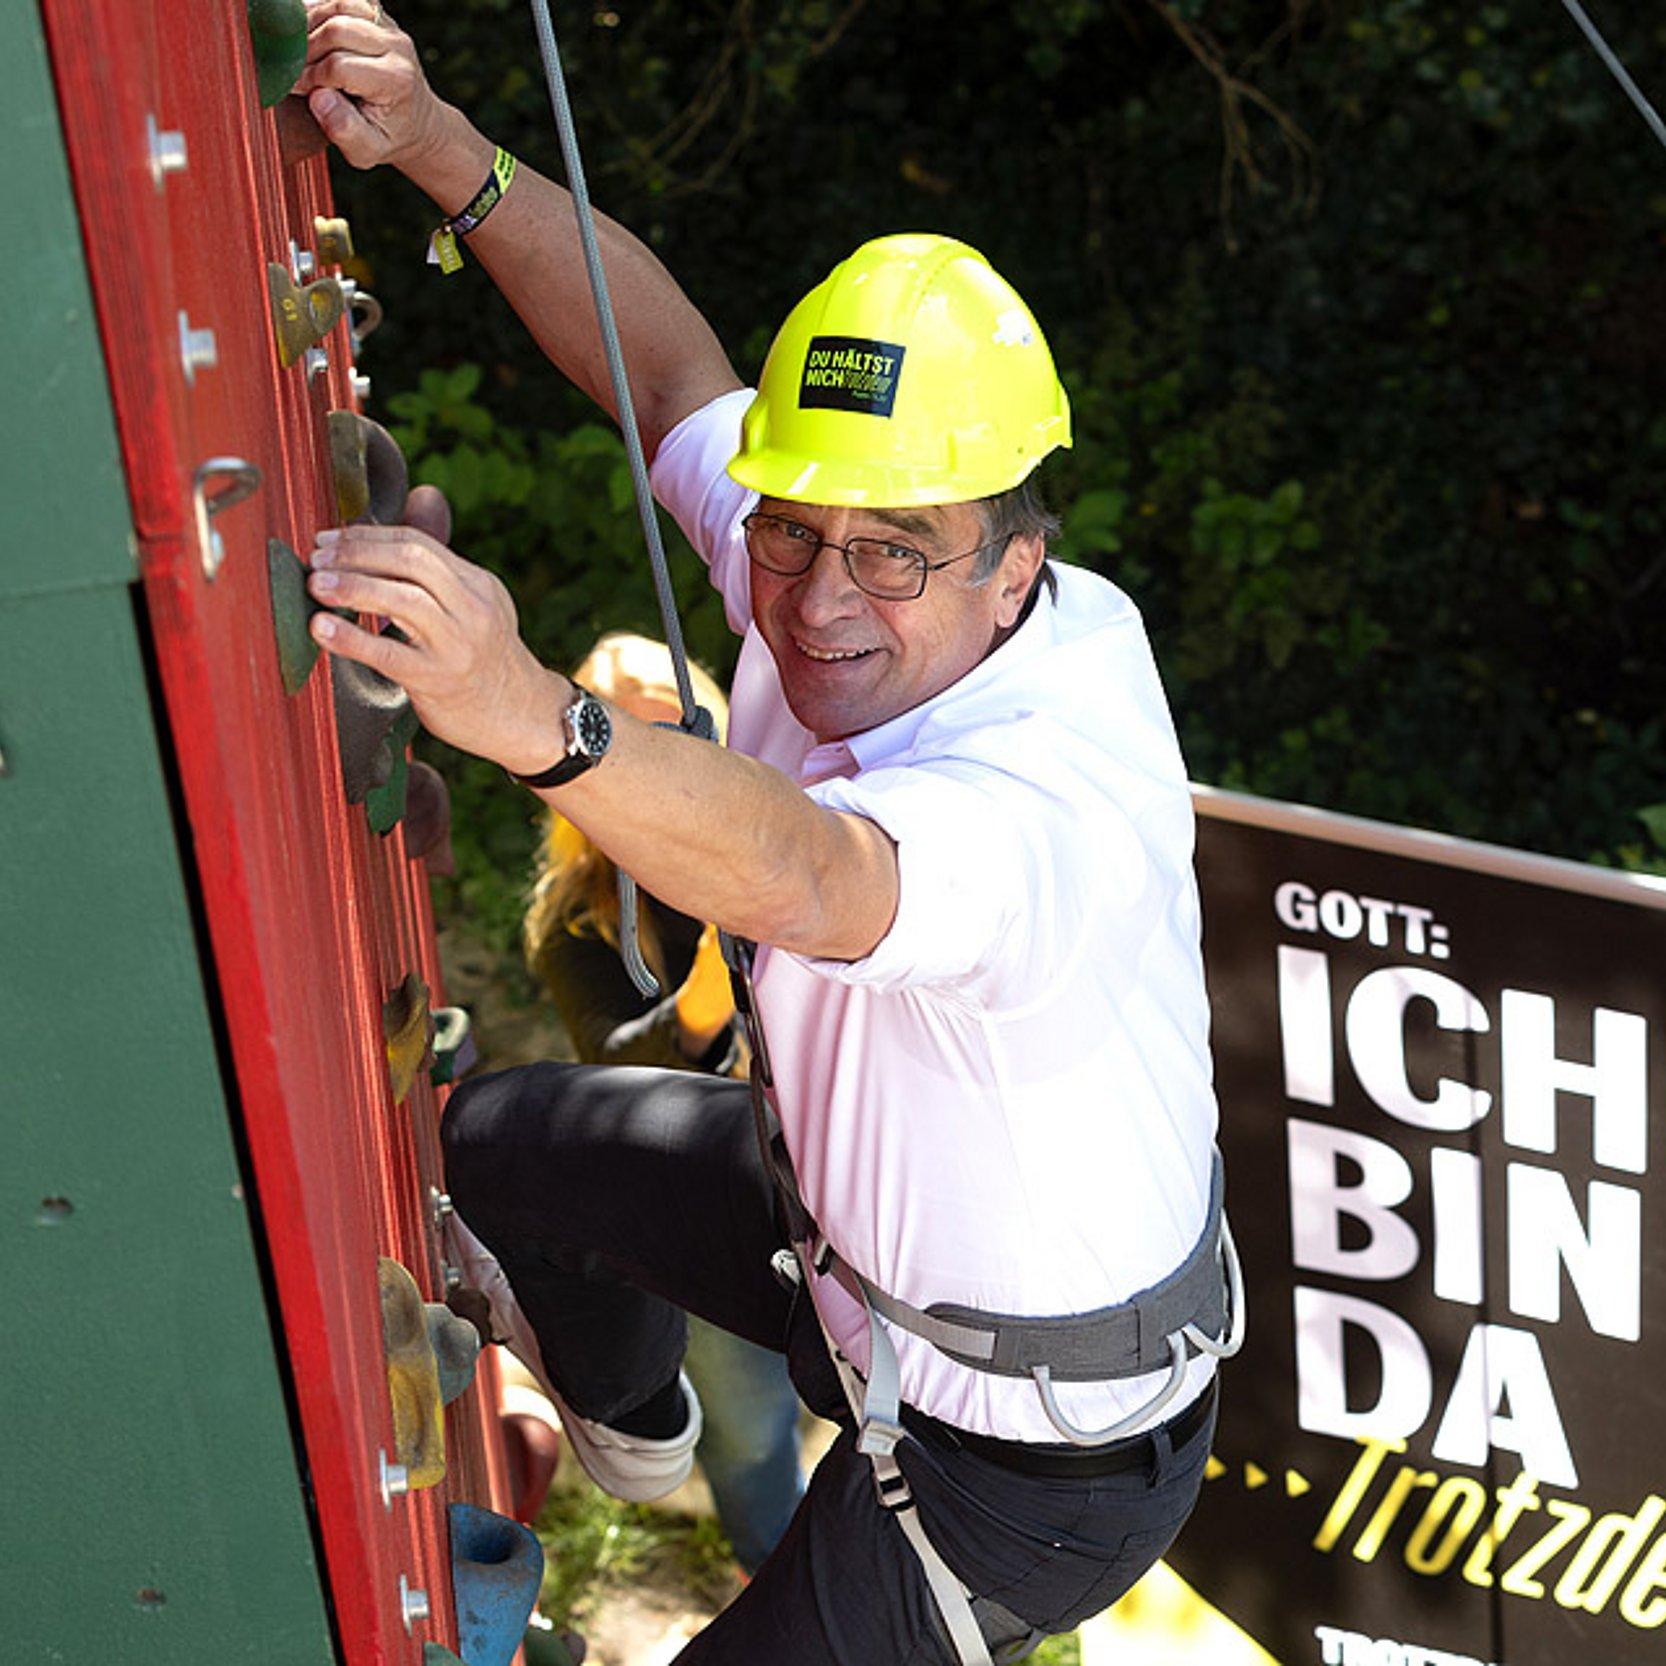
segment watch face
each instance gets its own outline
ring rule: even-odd
[[[580,703],[575,715],[575,735],[580,751],[592,758],[597,758],[606,752],[611,741],[611,722],[605,707],[595,699],[585,699]]]

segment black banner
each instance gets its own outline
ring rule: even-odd
[[[1221,795],[1201,794],[1199,860],[1229,1208],[1249,1286],[1249,1341],[1225,1370],[1222,1418],[1203,1504],[1169,1560],[1192,1585],[1287,1666],[1565,1666],[1593,1660],[1616,1666],[1666,1659],[1666,1189],[1656,1174],[1666,1026],[1666,884]]]

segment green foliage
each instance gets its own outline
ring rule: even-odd
[[[557,1481],[534,1525],[546,1553],[545,1575],[539,1605],[541,1614],[558,1630],[583,1625],[613,1594],[654,1579],[688,1593],[693,1601],[715,1609],[731,1598],[735,1588],[733,1552],[714,1516],[688,1517],[651,1506],[620,1503],[583,1480],[568,1484]],[[1076,1633],[1047,1638],[1029,1658],[1038,1666],[1081,1666],[1081,1643]]]
[[[690,1517],[650,1506],[621,1503],[583,1480],[553,1487],[534,1526],[547,1555],[539,1608],[556,1629],[579,1626],[614,1594],[643,1579],[656,1578],[714,1609],[733,1593],[733,1551],[714,1516]]]
[[[413,479],[443,489],[453,506],[459,551],[502,576],[514,592],[523,633],[534,651],[551,663],[570,667],[585,656],[597,636],[610,629],[633,628],[657,634],[655,599],[624,446],[616,431],[574,400],[582,419],[558,431],[518,426],[497,415],[481,398],[482,368],[466,362],[449,371],[424,370],[416,388],[389,399],[395,434],[411,461]],[[732,661],[734,646],[702,564],[668,516],[658,518],[690,651],[721,671]]]
[[[422,370],[414,389],[394,395],[387,404],[415,480],[442,488],[454,508],[456,548],[503,578],[515,597],[523,635],[544,662],[571,670],[599,636],[620,627],[661,634],[623,442],[575,398],[571,407],[582,419],[561,431],[518,427],[495,414],[482,398],[482,367],[466,363],[447,371]],[[456,877],[439,883],[442,912],[460,909],[495,948],[514,946],[527,896],[541,816],[540,803],[490,765],[424,738],[419,749],[446,776],[452,792]],[[735,646],[701,563],[668,517],[659,517],[689,652],[721,675],[731,667]]]
[[[1074,1633],[1047,1638],[1029,1658],[1037,1666],[1081,1666],[1082,1653],[1079,1635]]]
[[[645,0],[629,8],[556,7],[595,195],[664,256],[750,375],[789,304],[861,237],[929,225],[982,246],[1031,301],[1049,331],[1073,397],[1078,441],[1044,476],[1066,515],[1066,553],[1121,582],[1145,610],[1197,779],[1565,855],[1660,867],[1656,807],[1666,772],[1666,572],[1658,484],[1666,457],[1666,158],[1560,8],[1533,0],[1046,0],[1022,8],[943,0],[697,7]],[[543,365],[477,265],[442,281],[414,253],[436,213],[401,182],[339,179],[390,321],[370,348],[375,379],[418,400],[394,407],[422,463],[459,501],[459,544],[505,573],[540,648],[569,661],[604,624],[656,629],[616,444]],[[404,10],[439,87],[532,164],[560,175],[525,7],[505,0],[412,0]],[[1666,26],[1650,8],[1605,6],[1599,20],[1644,88],[1666,93]],[[678,578],[699,652],[725,669],[716,606],[685,561]]]

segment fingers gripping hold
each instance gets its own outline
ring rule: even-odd
[[[558,726],[565,685],[542,667],[519,637],[515,610],[505,587],[492,575],[458,557],[429,536],[410,527],[355,526],[338,533],[320,533],[310,583],[314,597],[390,620],[402,636],[378,635],[352,622],[322,612],[312,620],[314,638],[336,655],[370,667],[405,687],[423,724],[444,741],[512,768],[548,751],[550,732]]]
[[[359,662],[410,689],[421,670],[420,650],[386,635],[378,634],[325,611],[314,616],[310,627],[314,637],[334,655]]]
[[[296,90],[307,95],[314,118],[351,164],[360,168],[401,161],[421,151],[434,132],[438,102],[423,76],[413,41],[370,0],[324,0],[309,11],[308,62]]]
[[[356,19],[369,22],[379,27],[398,29],[397,25],[380,0],[304,0],[308,14],[309,27],[315,30],[333,19]]]

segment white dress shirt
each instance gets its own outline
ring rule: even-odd
[[[783,771],[821,805],[872,819],[897,845],[900,903],[888,934],[864,960],[837,963],[761,947],[756,968],[759,1007],[775,1071],[782,1124],[805,1202],[836,1252],[881,1288],[921,1308],[944,1301],[1001,1313],[1048,1316],[1090,1311],[1121,1301],[1173,1272],[1205,1226],[1215,1122],[1188,783],[1143,624],[1132,602],[1104,578],[1064,565],[1012,637],[947,690],[871,731],[819,746],[786,706],[771,654],[751,621],[750,574],[740,523],[757,499],[726,476],[750,394],[738,391],[687,417],[664,441],[652,467],[655,490],[707,562],[742,647],[731,696],[730,745]],[[1033,1384],[961,1366],[922,1340],[893,1328],[905,1400],[946,1422],[1006,1439],[1059,1442]],[[1059,1385],[1059,1405],[1078,1426],[1105,1427],[1145,1404],[1163,1381],[1162,1373],[1116,1383]],[[859,1370],[867,1370],[866,1318],[846,1291],[825,1277],[812,1290],[831,1333]],[[1214,1368],[1199,1358],[1170,1414],[1194,1399]]]

